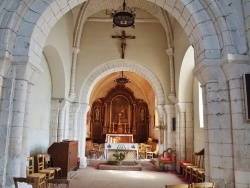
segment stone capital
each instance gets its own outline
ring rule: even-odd
[[[240,78],[245,73],[249,73],[250,71],[249,57],[246,55],[231,54],[227,54],[222,60],[222,62],[221,67],[225,75],[227,80],[230,80],[236,78]]]
[[[173,52],[174,52],[173,48],[170,48],[166,49],[166,52],[168,56],[173,56]]]
[[[73,47],[73,52],[74,54],[78,54],[80,51],[81,50],[77,47]]]
[[[221,66],[219,64],[218,60],[209,60],[211,61],[207,61],[199,65],[196,65],[193,71],[194,76],[197,78],[201,85],[205,85],[207,83],[212,80],[215,81],[219,81],[220,79],[223,75],[223,71],[221,70]]]

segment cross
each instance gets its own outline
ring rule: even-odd
[[[118,36],[120,35],[113,35],[112,38],[117,38],[121,39],[122,42],[121,43],[122,57],[123,60],[125,55],[126,41],[124,40],[129,39],[135,39],[135,36],[127,36],[125,32],[126,31],[122,31],[122,35]]]

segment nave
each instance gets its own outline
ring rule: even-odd
[[[170,171],[158,171],[150,160],[142,160],[138,162],[142,165],[142,171],[131,171],[109,170],[100,170],[98,167],[99,165],[108,162],[104,160],[96,160],[90,159],[92,160],[88,160],[88,164],[86,168],[79,169],[77,174],[72,178],[70,180],[70,188],[164,188],[166,184],[187,183],[181,176]],[[64,186],[55,186],[61,188]]]

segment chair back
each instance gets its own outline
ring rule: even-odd
[[[44,155],[42,154],[38,154],[36,155],[37,161],[37,167],[39,173],[41,170],[44,170]]]
[[[27,157],[28,165],[26,168],[26,175],[29,175],[34,173],[34,157]]]
[[[165,185],[165,188],[190,188],[190,184],[175,184],[173,185]]]
[[[168,148],[168,149],[163,151],[163,153],[158,157],[163,158],[169,158],[172,159],[170,160],[174,162],[175,160],[176,162],[176,152],[170,148]]]
[[[191,184],[191,188],[215,188],[215,183],[213,182],[202,182],[200,183],[193,183]]]
[[[25,183],[31,185],[32,188],[36,186],[34,186],[35,184],[35,179],[30,178],[18,177],[13,177],[14,182],[15,186],[15,188],[19,188],[20,187],[19,184],[21,183]]]

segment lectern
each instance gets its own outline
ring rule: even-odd
[[[75,172],[77,171],[77,167],[78,147],[78,141],[65,141],[57,143],[58,142],[56,142],[51,145],[48,149],[48,154],[50,154],[52,158],[52,166],[57,167],[61,167],[62,171],[62,178],[71,178],[71,173],[72,171]]]

